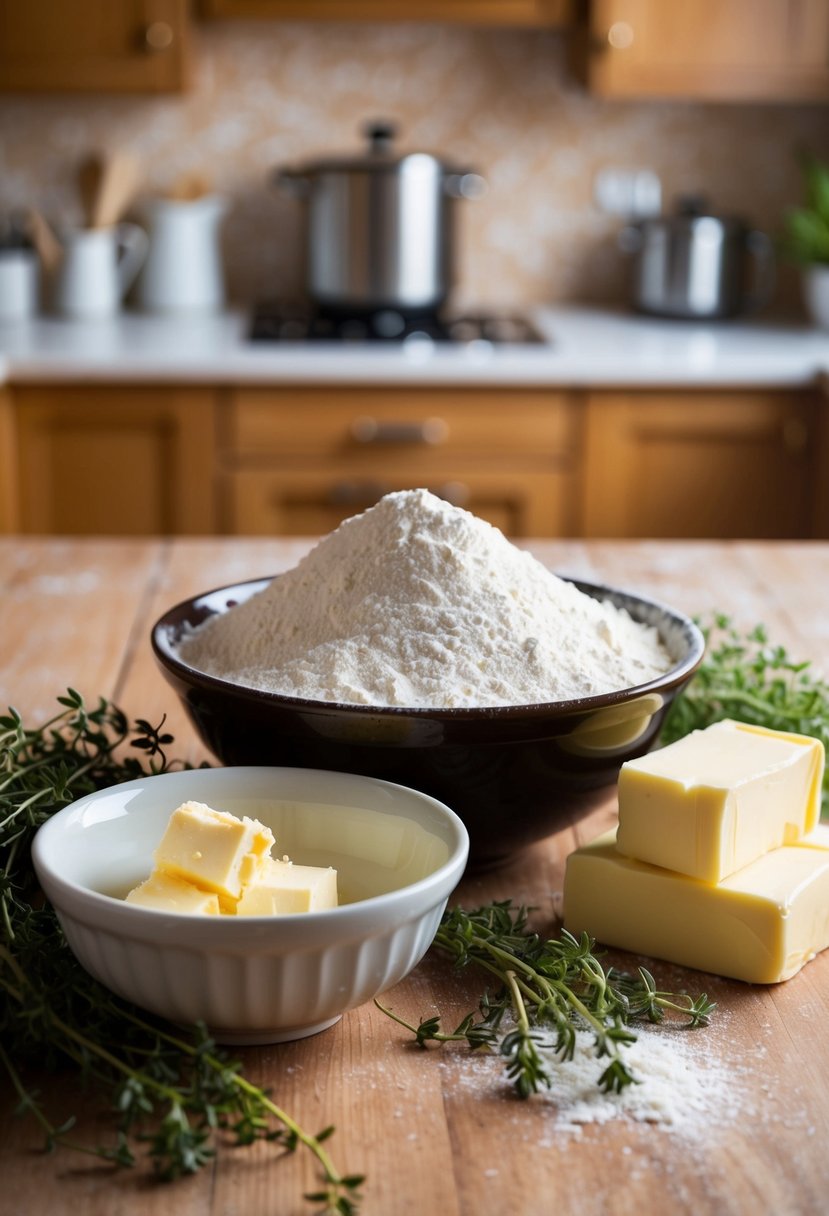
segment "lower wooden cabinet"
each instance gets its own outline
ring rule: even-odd
[[[28,533],[134,535],[149,534],[208,534],[216,530],[214,476],[214,392],[207,390],[161,386],[18,387],[14,391],[14,427],[18,461],[12,470],[17,484],[16,529]]]
[[[595,394],[587,403],[583,522],[586,536],[676,538],[778,538],[809,537],[815,533],[816,438],[820,424],[820,404],[808,394],[767,391],[735,392],[637,392]]]
[[[392,490],[423,487],[495,524],[511,536],[577,535],[580,527],[579,474],[581,411],[573,395],[530,389],[513,390],[341,388],[334,390],[300,387],[273,389],[241,389],[231,394],[224,414],[220,485],[220,513],[223,529],[229,533],[323,535],[348,516],[364,510]]]
[[[561,391],[527,388],[289,386],[236,388],[99,384],[10,386],[0,391],[0,532],[131,535],[148,534],[323,535],[389,491],[423,486],[499,526],[509,537],[706,538],[829,538],[829,413],[817,390]]]
[[[377,477],[373,471],[352,469],[345,476],[313,470],[248,470],[231,473],[222,478],[228,532],[250,535],[275,535],[318,536],[328,533],[347,517],[365,510],[390,491],[422,487],[494,524],[511,537],[573,535],[574,528],[567,526],[576,505],[576,488],[569,478],[538,472],[524,473],[520,480],[513,473],[455,468],[453,478],[420,477],[404,467],[397,472],[388,468],[385,476]]]

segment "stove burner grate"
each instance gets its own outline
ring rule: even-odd
[[[543,344],[545,339],[526,317],[515,314],[421,315],[406,315],[393,309],[382,309],[356,316],[324,313],[299,305],[294,306],[277,301],[265,301],[255,306],[249,335],[252,341],[269,342],[399,343],[421,340],[443,343],[466,344],[473,342],[487,342],[493,344]]]

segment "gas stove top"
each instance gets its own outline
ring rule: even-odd
[[[383,309],[355,316],[326,314],[301,305],[294,306],[276,301],[265,301],[255,306],[249,336],[255,342],[330,342],[341,344],[378,343],[396,344],[424,341],[464,345],[479,341],[494,345],[510,344],[545,344],[545,338],[526,318],[515,314],[477,314],[445,316],[439,314],[407,315],[392,309]]]

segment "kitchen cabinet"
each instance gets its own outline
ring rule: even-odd
[[[214,451],[214,394],[208,390],[146,386],[73,386],[69,387],[27,386],[14,389],[18,500],[17,527],[24,533],[137,535],[146,534],[195,534],[215,532]]]
[[[511,26],[550,26],[563,24],[570,19],[574,0],[202,0],[200,10],[204,16],[220,18],[262,18],[292,20],[375,21],[429,21]]]
[[[161,93],[182,91],[186,81],[189,0],[74,0],[73,4],[63,0],[0,0],[0,90],[7,92],[76,92]]]
[[[221,530],[229,533],[317,535],[326,533],[348,516],[370,507],[387,491],[423,486],[487,519],[512,536],[576,534],[579,530],[578,501],[580,410],[571,395],[539,390],[336,388],[299,388],[239,389],[229,394],[220,429],[219,515]]]
[[[829,100],[829,5],[823,0],[696,0],[692,3],[667,3],[663,0],[591,0],[585,53],[588,85],[592,92],[607,98],[675,97],[724,101],[784,101]]]
[[[819,390],[572,390],[524,387],[288,385],[269,386],[79,385],[12,385],[0,393],[0,531],[107,534],[323,535],[391,490],[424,486],[493,523],[511,537],[716,538],[805,538],[829,536],[829,412]]]
[[[18,499],[16,457],[16,437],[13,404],[11,394],[7,389],[0,388],[0,533],[16,531],[18,524]]]
[[[812,395],[759,390],[732,392],[611,392],[592,395],[587,402],[583,496],[585,535],[606,537],[745,538],[810,537],[826,525],[816,515],[815,487],[821,475],[817,467],[816,448],[823,421]]]

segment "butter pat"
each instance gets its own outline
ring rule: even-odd
[[[782,846],[714,885],[629,858],[617,850],[613,831],[572,853],[567,862],[564,891],[564,926],[575,935],[585,931],[601,943],[748,982],[766,984],[786,980],[829,944],[829,847],[819,847],[812,838],[807,846]]]
[[[619,851],[629,856],[713,884],[749,865],[770,850],[796,843],[818,823],[824,763],[824,746],[816,739],[726,720],[691,734],[666,747],[623,765],[619,776]]]
[[[156,870],[143,882],[126,895],[127,902],[164,911],[185,914],[220,915],[219,900],[217,894],[205,891],[183,880]]]
[[[288,861],[270,859],[257,879],[247,887],[237,905],[237,915],[255,916],[299,913],[335,908],[338,903],[336,870],[330,868],[296,865]]]
[[[173,812],[161,841],[154,854],[157,869],[218,895],[223,909],[231,911],[247,885],[256,878],[268,859],[274,840],[271,830],[257,821],[246,816],[240,819],[230,813],[214,810],[201,802],[186,802]]]
[[[273,915],[335,908],[338,902],[336,869],[292,864],[287,857],[278,862],[269,855],[275,841],[269,828],[254,819],[237,817],[196,802],[186,802],[173,811],[154,856],[156,864],[151,876],[128,894],[125,901],[161,910],[200,914]]]

